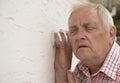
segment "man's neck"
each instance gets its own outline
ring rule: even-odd
[[[94,68],[89,68],[89,72],[91,75],[97,73],[100,69],[102,67],[96,67]]]
[[[96,61],[98,62],[94,61],[92,64],[92,65],[89,66],[89,71],[91,75],[97,73],[99,71],[103,64],[106,58],[105,56],[103,59],[100,59]]]

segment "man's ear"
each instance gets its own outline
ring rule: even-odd
[[[112,26],[110,30],[110,39],[111,41],[109,42],[113,43],[114,39],[115,41],[116,35],[116,27],[114,26]]]

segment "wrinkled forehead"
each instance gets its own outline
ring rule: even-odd
[[[99,20],[99,17],[96,9],[92,7],[87,6],[79,9],[76,9],[76,10],[72,12],[69,18],[69,24],[76,22],[77,20],[78,19],[82,21],[95,21]]]
[[[89,14],[88,15],[92,13],[97,13],[97,7],[93,7],[88,5],[89,6],[85,6],[76,8],[73,9],[69,17],[70,20],[71,16],[73,16],[73,14],[80,12],[85,14]]]

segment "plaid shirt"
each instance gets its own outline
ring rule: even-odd
[[[115,42],[114,43],[111,50],[108,55],[104,62],[104,63],[98,72],[92,75],[90,75],[88,68],[88,67],[83,64],[79,62],[76,67],[74,72],[76,76],[80,79],[80,83],[120,83],[120,49],[119,45]]]

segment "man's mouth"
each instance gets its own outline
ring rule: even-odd
[[[82,52],[84,48],[84,50],[90,48],[88,45],[78,45],[76,52],[81,50]]]
[[[88,46],[86,45],[81,45],[77,47],[79,48],[77,49],[82,48],[88,48]]]

